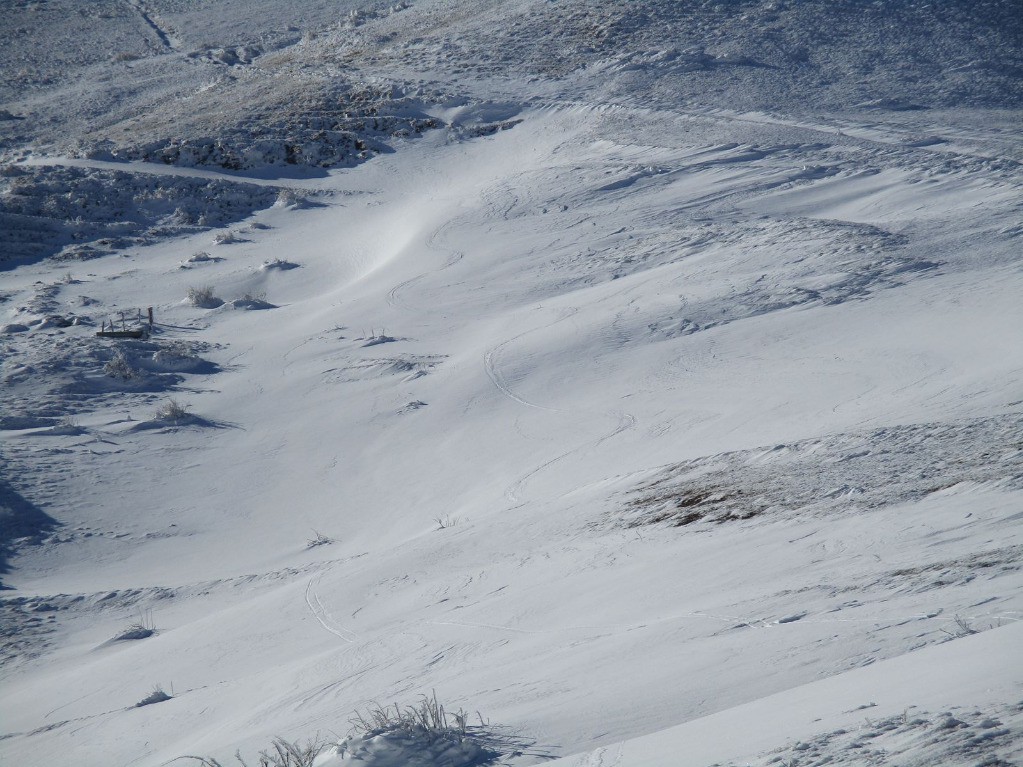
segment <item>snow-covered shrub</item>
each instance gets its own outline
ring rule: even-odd
[[[261,265],[260,269],[267,271],[272,270],[279,270],[284,271],[298,268],[299,265],[293,262],[278,257],[266,262]]]
[[[306,201],[304,197],[297,191],[290,189],[281,189],[279,192],[273,207],[280,208],[299,208],[304,206]]]
[[[260,752],[259,757],[258,767],[312,767],[318,763],[317,758],[327,745],[319,741],[311,741],[304,745],[294,742],[290,742],[278,737],[274,739],[271,747]],[[179,758],[196,760],[203,767],[228,767],[214,757],[185,756]],[[235,758],[242,767],[248,767],[247,762],[241,757],[240,753],[236,753]]]
[[[201,308],[215,308],[219,306],[223,303],[221,299],[217,298],[214,294],[214,290],[213,286],[208,285],[204,286],[190,286],[187,291],[187,300],[194,306]]]
[[[372,707],[366,713],[357,713],[352,720],[353,731],[345,740],[325,752],[316,762],[316,767],[341,767],[349,763],[410,767],[433,767],[438,764],[453,767],[474,767],[493,762],[500,754],[482,742],[467,724],[467,715],[463,710],[450,715],[438,702],[435,694],[431,697],[424,696],[415,706]]]
[[[179,265],[183,269],[188,269],[196,265],[219,262],[224,260],[222,257],[212,256],[207,251],[200,251],[195,253]]]
[[[309,539],[305,548],[309,549],[320,546],[333,544],[335,540],[319,532],[314,530],[314,536]]]
[[[0,217],[4,218],[4,229],[18,234],[0,254],[0,261],[25,257],[38,258],[59,254],[60,260],[83,260],[100,256],[115,250],[201,227],[226,227],[272,204],[278,190],[244,183],[140,174],[120,171],[51,166],[16,168],[16,176],[0,172]],[[108,150],[100,159],[115,159]]]
[[[128,641],[145,639],[155,634],[155,630],[140,623],[133,623],[125,628],[113,637],[113,641]]]
[[[435,692],[432,697],[422,696],[420,702],[416,705],[407,706],[403,709],[396,704],[392,708],[378,705],[372,706],[364,713],[356,712],[351,720],[354,732],[362,734],[387,730],[401,730],[414,734],[424,734],[430,736],[444,735],[450,733],[464,735],[466,731],[466,715],[461,711],[453,715],[450,722],[443,706],[439,704]]]
[[[104,368],[104,373],[110,377],[125,381],[129,381],[136,380],[142,377],[141,372],[132,365],[125,354],[121,350],[117,350],[112,358],[105,363]]]
[[[159,685],[156,685],[151,693],[145,698],[135,704],[136,708],[170,700],[172,696],[168,695]]]
[[[265,292],[253,293],[246,293],[242,298],[236,299],[230,302],[233,307],[237,309],[252,310],[262,310],[276,308],[276,306],[270,303],[265,300]]]
[[[188,406],[182,405],[173,399],[169,399],[157,409],[155,416],[157,420],[172,423],[178,423],[187,419],[190,417],[187,411]]]
[[[113,641],[128,641],[139,640],[151,637],[156,633],[155,627],[148,621],[141,620],[133,623],[126,627],[113,637]]]
[[[152,356],[152,362],[159,370],[178,372],[194,372],[202,368],[205,363],[202,358],[192,352],[186,344],[178,343],[157,350]]]
[[[138,615],[138,619],[134,621],[115,635],[111,641],[127,641],[144,639],[153,636],[156,632],[155,624],[152,617],[152,611],[148,610],[144,612],[140,609]]]
[[[51,427],[45,433],[53,435],[74,436],[84,434],[85,430],[74,416],[69,415],[61,418]]]

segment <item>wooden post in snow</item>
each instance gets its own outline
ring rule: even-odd
[[[152,307],[148,307],[148,319],[150,328],[152,328],[154,324],[154,315]]]

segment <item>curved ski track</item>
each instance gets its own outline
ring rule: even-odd
[[[322,573],[308,581],[305,591],[305,601],[315,619],[327,631],[350,644],[358,639],[358,635],[337,623],[320,599],[313,585],[318,584],[322,578]]]
[[[456,250],[449,250],[439,245],[438,240],[442,234],[452,227],[462,216],[457,216],[449,219],[439,226],[426,238],[425,243],[428,248],[437,252],[450,254],[445,263],[438,268],[423,272],[394,286],[387,294],[387,302],[391,305],[409,311],[423,311],[420,307],[412,306],[400,296],[411,286],[431,275],[439,273],[453,266],[464,258],[464,252]]]

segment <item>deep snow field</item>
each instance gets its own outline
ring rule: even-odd
[[[1023,18],[1017,2],[561,0],[292,0],[18,0],[0,13],[0,700],[0,764],[16,767],[137,767],[257,758],[275,740],[324,745],[316,767],[787,765],[1023,765]],[[439,733],[367,725],[375,706],[415,707],[437,696],[453,726]],[[157,322],[139,338],[98,337],[100,329],[145,329],[149,306]]]

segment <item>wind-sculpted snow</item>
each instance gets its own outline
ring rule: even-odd
[[[1018,752],[1018,744],[1023,738],[1023,713],[1017,704],[988,710],[956,707],[940,712],[921,710],[914,705],[898,716],[872,717],[869,705],[862,710],[863,722],[854,729],[837,729],[775,749],[756,761],[742,761],[743,767],[758,767],[780,763],[794,766],[822,764],[845,765],[883,764],[896,759],[907,765],[955,767],[972,767],[976,765],[1009,765]],[[739,763],[727,762],[719,767],[738,767]]]
[[[16,764],[159,767],[191,754],[212,766],[273,749],[326,765],[564,764],[568,767],[707,767],[712,764],[1012,764],[1021,757],[1018,654],[1023,616],[1023,317],[1020,313],[1023,157],[1020,129],[1020,14],[1010,0],[880,3],[857,0],[492,0],[337,1],[31,0],[0,14],[0,266],[0,762]]]
[[[662,523],[679,527],[755,519],[767,522],[788,519],[795,513],[804,518],[849,514],[915,501],[932,494],[971,492],[984,487],[1023,490],[1023,447],[1018,439],[1023,432],[1023,418],[1014,415],[970,421],[887,427],[864,433],[839,434],[813,440],[703,458],[667,467],[635,491],[624,506],[619,521],[629,527]],[[1018,550],[1008,550],[1003,562],[1012,567],[1023,566]]]

